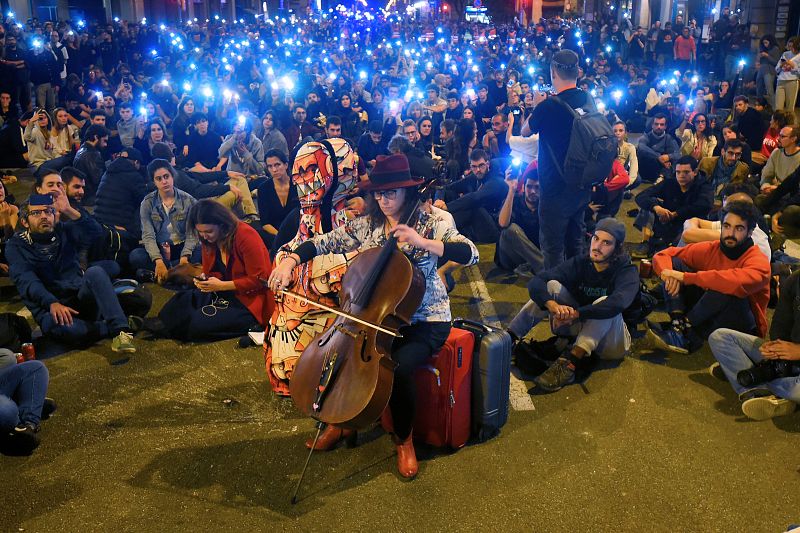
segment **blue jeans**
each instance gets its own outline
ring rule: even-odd
[[[41,324],[43,334],[48,335],[68,343],[90,342],[114,334],[128,327],[127,319],[120,305],[108,274],[101,266],[92,266],[85,272],[81,286],[78,291],[76,304],[81,315],[74,316],[72,325],[59,325],[48,312]],[[72,307],[71,302],[60,302]]]
[[[709,344],[713,354],[719,363],[734,390],[739,394],[751,390],[740,385],[736,378],[738,372],[752,367],[763,358],[760,352],[760,347],[765,341],[761,338],[734,330],[722,328],[714,331],[709,337]],[[761,384],[752,388],[762,388],[766,386],[775,396],[800,403],[800,377],[787,377],[776,379],[765,384]]]
[[[21,423],[29,423],[38,428],[40,421],[43,404],[48,387],[49,375],[47,368],[41,361],[33,360],[10,366],[0,370],[0,430],[9,430]]]
[[[144,247],[140,247],[131,251],[129,255],[129,262],[133,270],[142,269],[151,271],[155,271],[155,264]],[[164,258],[162,253],[162,259],[164,259],[166,267],[170,268],[179,264],[180,256],[183,249],[183,244],[171,247],[171,257],[169,261]],[[193,252],[189,259],[191,263],[201,263],[201,247],[199,244]]]

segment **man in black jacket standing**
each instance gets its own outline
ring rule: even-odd
[[[558,169],[566,157],[573,126],[573,116],[563,105],[548,97],[546,93],[534,91],[534,111],[521,129],[522,136],[529,136],[536,133],[540,134],[539,164],[540,190],[539,218],[540,224],[540,242],[546,269],[554,268],[567,258],[581,256],[584,249],[585,232],[584,213],[589,203],[591,191],[568,186]],[[577,54],[570,50],[562,50],[554,54],[551,64],[551,75],[554,90],[560,100],[575,109],[588,105],[592,96],[576,87],[579,63]]]
[[[574,257],[551,269],[539,273],[530,281],[528,288],[531,299],[514,318],[508,328],[513,338],[521,340],[540,320],[550,317],[553,332],[564,332],[576,337],[575,342],[542,374],[536,379],[537,386],[547,392],[553,392],[575,381],[576,366],[592,354],[604,359],[622,359],[630,348],[631,338],[622,314],[639,301],[639,278],[637,269],[624,251],[625,229],[623,223],[607,217],[599,222],[592,237],[589,255]]]

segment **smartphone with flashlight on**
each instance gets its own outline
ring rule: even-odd
[[[515,178],[519,182],[522,175],[522,160],[517,157],[513,157],[510,165],[511,173],[511,178]]]

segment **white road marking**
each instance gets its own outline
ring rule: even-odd
[[[478,311],[483,322],[491,326],[500,328],[504,327],[501,323],[485,282],[477,266],[473,265],[464,269],[470,285],[473,294],[477,296],[480,300],[478,304]],[[512,373],[510,378],[509,397],[510,403],[513,409],[519,411],[536,410],[525,383]]]

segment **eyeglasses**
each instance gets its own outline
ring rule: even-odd
[[[51,215],[51,216],[55,214],[55,209],[51,208],[45,208],[47,209],[43,209],[31,210],[28,212],[29,216],[38,217],[45,215]]]
[[[704,119],[700,119],[695,121],[696,124],[702,123],[706,123],[706,120]]]
[[[388,200],[395,200],[397,193],[397,189],[392,189],[394,190],[376,191],[373,192],[373,196],[376,200],[380,200],[382,197]]]

